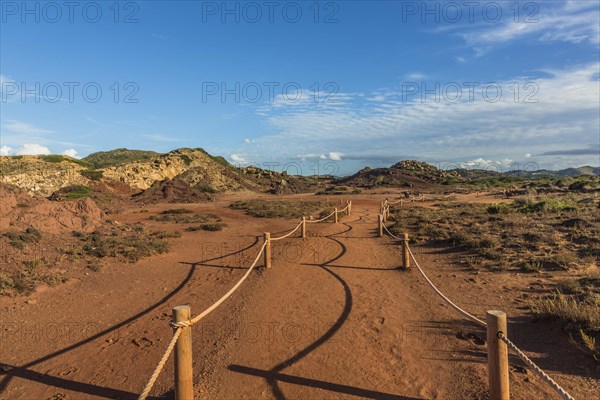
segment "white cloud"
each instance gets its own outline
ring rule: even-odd
[[[5,145],[1,147],[0,148],[0,156],[7,156],[12,154],[13,150],[11,147]]]
[[[74,149],[66,149],[60,154],[65,155],[74,158],[79,158],[78,152]]]
[[[16,155],[46,155],[51,154],[50,150],[46,147],[39,144],[24,144],[23,146],[16,151]]]
[[[244,144],[251,144],[253,141],[251,139],[245,138],[244,140]]]
[[[235,162],[242,163],[246,162],[246,160],[244,157],[244,156],[237,154],[231,154],[230,159]]]
[[[338,152],[331,152],[328,154],[328,158],[331,160],[336,161],[341,161],[342,159],[342,153]]]
[[[481,157],[479,158],[465,162],[458,162],[457,164],[460,168],[471,169],[492,170],[503,171],[513,166],[513,160],[507,158],[500,161],[494,160],[485,159]]]
[[[405,76],[406,79],[413,80],[422,80],[427,78],[427,75],[423,73],[419,72],[413,72],[415,73],[410,73],[406,75]]]

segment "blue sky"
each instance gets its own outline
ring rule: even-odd
[[[366,166],[386,166],[403,159],[412,158],[447,167],[459,165],[502,170],[524,168],[559,168],[600,164],[600,1],[476,2],[469,7],[462,2],[383,1],[289,2],[201,2],[187,1],[83,2],[71,9],[62,2],[25,2],[1,1],[0,49],[1,113],[1,154],[63,153],[80,157],[96,151],[125,147],[163,152],[180,147],[202,147],[239,165],[251,164],[279,169],[294,162],[307,175],[316,170],[345,174]]]

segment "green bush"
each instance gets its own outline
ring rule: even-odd
[[[510,208],[507,204],[503,203],[496,203],[489,206],[488,205],[487,212],[490,214],[507,214],[510,212]]]
[[[99,181],[103,176],[103,171],[101,170],[82,170],[84,171],[80,171],[81,175],[91,180],[95,181]]]

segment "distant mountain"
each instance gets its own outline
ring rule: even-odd
[[[486,179],[502,177],[511,177],[532,179],[543,178],[553,178],[576,177],[585,175],[594,176],[600,176],[600,168],[587,166],[576,168],[569,168],[557,171],[542,169],[532,171],[522,170],[514,170],[503,172],[499,172],[491,170],[471,169],[453,169],[446,172],[453,172],[464,178],[471,180]]]
[[[556,172],[559,176],[568,177],[574,177],[583,175],[600,176],[600,167],[583,166],[578,168],[569,168],[557,171]]]
[[[405,160],[395,164],[388,168],[378,168],[374,169],[367,167],[350,176],[338,179],[332,182],[337,185],[342,185],[367,188],[376,187],[405,187],[410,188],[414,187],[418,188],[433,184],[439,184],[450,180],[457,181],[461,181],[461,177],[456,171],[447,171],[441,170],[429,164],[413,160]]]

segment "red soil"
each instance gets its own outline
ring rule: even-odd
[[[384,196],[353,196],[353,214],[337,223],[309,224],[309,239],[295,237],[273,243],[273,269],[258,269],[221,307],[193,327],[194,380],[197,397],[212,399],[257,398],[319,399],[324,398],[417,399],[487,399],[485,331],[463,319],[430,289],[415,269],[404,271],[398,269],[401,262],[399,245],[390,238],[375,238],[377,206]],[[172,307],[189,303],[194,316],[217,300],[240,278],[260,247],[262,231],[270,231],[275,238],[297,224],[295,220],[256,219],[226,207],[228,200],[210,204],[183,205],[197,211],[219,214],[228,225],[222,232],[184,232],[170,253],[146,259],[134,265],[112,264],[95,273],[76,275],[70,282],[50,290],[41,290],[25,298],[0,298],[1,336],[0,348],[6,372],[0,376],[0,397],[4,399],[136,399],[167,345],[172,333],[168,324]],[[595,362],[574,347],[558,324],[544,321],[531,322],[523,295],[531,295],[561,276],[483,272],[476,275],[463,269],[456,254],[442,248],[415,246],[413,251],[431,278],[450,299],[481,318],[487,309],[501,309],[509,315],[509,336],[576,398],[598,399],[600,375]],[[549,387],[512,356],[511,387],[513,399],[558,398]],[[173,369],[170,359],[152,393],[172,397]],[[132,211],[110,216],[121,222],[135,222],[147,216]],[[163,229],[183,229],[179,226],[149,222]],[[150,212],[158,212],[168,206],[152,206]]]

